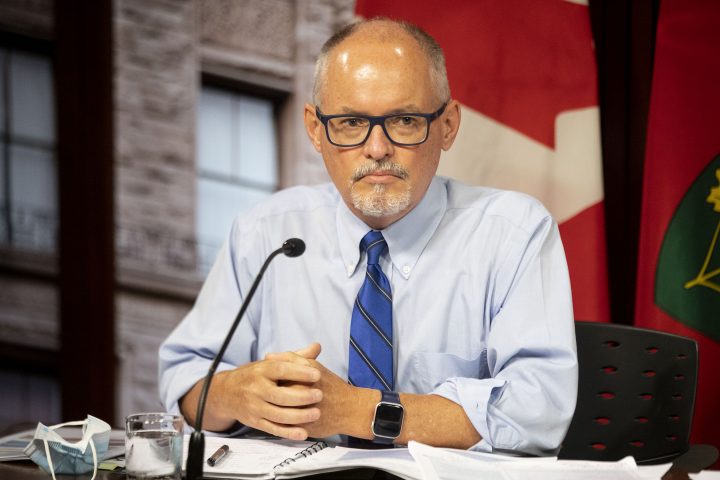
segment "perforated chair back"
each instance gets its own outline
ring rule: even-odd
[[[687,451],[695,397],[698,360],[697,344],[694,340],[662,332],[619,325],[588,322],[576,322],[576,332],[579,367],[579,385],[577,408],[558,456],[565,459],[615,461],[631,454],[639,465],[667,462]]]

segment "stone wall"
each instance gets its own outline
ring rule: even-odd
[[[58,291],[56,287],[51,281],[9,276],[0,276],[0,328],[3,342],[21,346],[25,346],[55,351],[59,351],[58,296]]]
[[[198,89],[195,20],[195,3],[191,0],[115,0],[114,16],[116,165],[115,174],[118,268],[122,275],[126,270],[184,276],[195,270],[194,232],[195,228],[195,107]]]
[[[114,0],[115,123],[116,133],[115,178],[117,272],[120,290],[116,297],[116,330],[118,365],[117,409],[115,423],[120,425],[124,416],[137,411],[157,411],[160,407],[157,392],[157,350],[160,343],[190,306],[190,296],[174,299],[172,293],[159,299],[153,296],[152,291],[166,292],[183,283],[192,293],[196,280],[195,227],[195,110],[198,88],[195,7],[194,0]],[[145,295],[128,294],[127,291],[149,292]]]
[[[118,324],[117,330],[118,344],[117,354],[121,360],[118,378],[117,417],[116,424],[120,424],[123,417],[131,413],[146,411],[163,411],[158,394],[157,355],[159,345],[185,314],[188,308],[187,302],[166,299],[162,301],[152,295],[130,292],[117,294],[116,301]]]
[[[53,0],[3,0],[0,4],[0,29],[10,32],[36,38],[51,39],[53,35]]]

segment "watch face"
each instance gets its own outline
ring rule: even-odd
[[[373,425],[373,433],[377,436],[395,438],[399,436],[401,429],[404,410],[401,405],[385,403],[381,403],[377,404],[375,418]]]

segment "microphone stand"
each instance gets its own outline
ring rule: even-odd
[[[278,254],[283,253],[287,256],[294,257],[301,256],[305,249],[305,244],[301,239],[292,238],[284,242],[282,247],[272,252],[263,264],[248,293],[222,345],[212,363],[205,378],[198,402],[195,425],[195,429],[190,438],[186,468],[186,480],[198,480],[202,478],[204,465],[205,438],[202,429],[203,415],[210,385],[216,370],[257,288],[261,279],[269,264]]]

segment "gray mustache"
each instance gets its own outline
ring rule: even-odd
[[[394,175],[402,179],[406,179],[409,175],[409,173],[404,167],[389,161],[384,161],[380,163],[374,162],[361,165],[353,172],[352,181],[359,181],[362,177],[384,171],[389,171]]]

